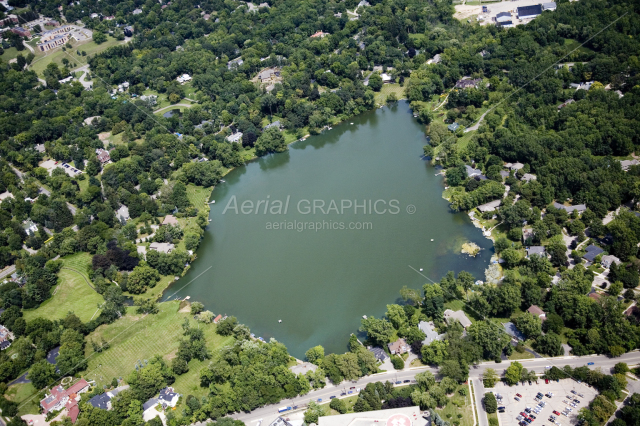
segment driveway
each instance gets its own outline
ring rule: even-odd
[[[0,272],[0,279],[4,278],[11,275],[12,274],[16,271],[16,267],[15,265],[11,265]]]
[[[487,414],[484,408],[482,401],[483,397],[486,392],[481,379],[476,379],[472,381],[474,393],[474,403],[477,407],[478,419],[478,426],[489,426]]]

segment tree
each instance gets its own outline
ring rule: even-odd
[[[546,319],[543,324],[543,330],[548,333],[549,332],[553,332],[557,334],[561,333],[564,326],[564,322],[561,316],[555,313],[546,313]]]
[[[366,332],[369,338],[376,344],[383,346],[390,342],[392,337],[395,333],[393,326],[390,322],[385,319],[377,319],[373,316],[361,320],[361,324],[360,330]]]
[[[523,368],[522,364],[514,360],[506,370],[505,377],[506,382],[511,386],[517,384],[521,379],[521,375]]]
[[[308,405],[307,409],[304,413],[304,419],[305,423],[309,424],[313,423],[317,424],[319,417],[324,415],[324,409],[314,401],[310,401]]]
[[[487,368],[483,373],[483,382],[484,386],[488,388],[492,388],[498,382],[499,378],[499,377],[495,369]]]
[[[41,360],[34,364],[29,371],[28,378],[33,384],[36,389],[40,389],[44,388],[48,386],[52,383],[54,378],[56,377],[55,366],[46,360]]]
[[[477,321],[469,327],[468,332],[474,342],[480,346],[485,354],[485,358],[495,359],[500,356],[505,346],[509,345],[510,339],[501,325],[494,320]]]
[[[622,292],[623,288],[623,283],[619,281],[615,281],[615,282],[611,284],[607,290],[608,294],[614,297],[616,297]]]
[[[373,73],[369,78],[369,81],[368,86],[372,91],[378,92],[380,91],[383,85],[383,81],[381,76],[377,73]]]
[[[614,373],[617,374],[625,374],[630,371],[630,370],[627,364],[623,362],[618,362],[620,363],[616,363],[613,369]]]
[[[436,383],[434,375],[429,371],[424,371],[426,372],[419,373],[415,375],[415,379],[418,385],[423,391],[427,391],[433,387]]]
[[[488,392],[484,394],[483,402],[484,404],[485,411],[490,414],[495,413],[497,410],[497,401],[494,394],[490,392]]]
[[[129,275],[127,283],[127,287],[128,291],[134,294],[139,294],[144,292],[149,287],[155,287],[156,282],[160,280],[160,275],[157,270],[145,265],[146,266],[136,266]]]
[[[541,335],[542,326],[542,322],[539,317],[528,312],[524,313],[524,314],[514,318],[512,318],[512,321],[521,332],[529,339],[534,339]]]
[[[198,314],[204,310],[204,305],[200,302],[195,301],[191,303],[190,311],[191,315],[195,315]]]
[[[308,361],[316,365],[320,365],[321,362],[324,357],[324,348],[320,345],[313,347],[306,351],[305,356]]]
[[[340,413],[340,414],[344,414],[347,412],[347,408],[346,403],[341,399],[335,398],[331,400],[330,404],[330,408]]]
[[[551,356],[559,356],[564,354],[564,350],[562,346],[562,342],[559,336],[552,332],[546,334],[537,338],[534,346],[537,351]]]
[[[423,309],[426,315],[434,319],[442,319],[444,310],[444,292],[439,284],[426,284],[423,286],[424,298]]]
[[[284,137],[280,131],[276,129],[271,128],[264,132],[257,140],[255,144],[256,155],[261,156],[271,153],[278,153],[286,151],[288,147],[285,142]]]
[[[397,355],[393,355],[391,358],[392,363],[394,367],[396,370],[400,370],[404,369],[405,365],[405,363],[403,359],[399,356]]]
[[[419,305],[422,301],[422,297],[419,291],[420,290],[410,289],[406,285],[400,290],[400,294],[403,300],[412,304],[413,305]]]
[[[421,348],[421,352],[422,362],[426,364],[435,365],[439,365],[447,358],[448,354],[447,350],[448,342],[446,341],[435,340],[428,345],[423,345]]]
[[[230,316],[223,320],[218,323],[217,328],[217,333],[223,336],[228,336],[232,334],[234,329],[238,324],[237,318],[234,316]]]

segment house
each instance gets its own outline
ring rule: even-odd
[[[67,413],[73,425],[74,424],[75,424],[80,413],[80,412],[77,399],[69,399],[66,404],[65,407],[67,411]]]
[[[590,262],[594,262],[595,258],[599,255],[603,253],[605,251],[601,248],[593,245],[591,245],[586,248],[586,253],[582,257],[586,260]]]
[[[618,265],[622,264],[622,263],[618,257],[611,255],[603,255],[601,259],[601,265],[605,268],[610,268],[613,263],[617,264]]]
[[[457,81],[455,85],[455,88],[463,89],[472,88],[477,88],[478,84],[483,80],[481,79],[464,79]]]
[[[300,374],[304,375],[308,372],[311,371],[315,372],[316,371],[318,367],[314,364],[309,362],[304,362],[296,365],[289,368],[289,370],[292,372],[296,375]]]
[[[640,161],[634,159],[632,160],[624,160],[620,161],[620,164],[622,168],[624,171],[628,171],[631,166],[633,166],[640,165]]]
[[[15,27],[10,29],[11,32],[25,38],[27,38],[31,36],[31,34],[29,30],[21,27]]]
[[[447,323],[451,323],[454,321],[458,321],[465,329],[471,325],[472,323],[468,318],[464,312],[460,310],[454,311],[448,309],[444,311],[444,318]]]
[[[566,211],[570,214],[574,211],[576,211],[580,214],[584,212],[587,208],[585,204],[581,204],[573,206],[566,206],[557,202],[553,202],[553,207],[557,209],[562,209]]]
[[[461,126],[456,122],[455,122],[447,126],[447,128],[451,131],[454,132]]]
[[[500,23],[508,21],[511,22],[511,13],[509,12],[499,12],[496,16],[496,22]]]
[[[136,8],[132,13],[133,15],[137,15],[142,13],[142,10],[138,8]]]
[[[437,64],[441,62],[441,55],[439,54],[437,54],[432,58],[427,61],[427,64]]]
[[[103,149],[99,148],[96,151],[98,161],[103,165],[111,161],[109,152]]]
[[[102,118],[100,117],[102,116],[92,116],[84,119],[83,121],[85,125],[91,125],[93,121],[93,120]]]
[[[45,145],[43,144],[36,144],[35,146],[35,150],[39,153],[44,153],[45,151]]]
[[[478,176],[482,174],[480,170],[470,167],[472,166],[466,165],[465,164],[465,169],[468,177],[473,177]]]
[[[502,20],[504,21],[497,22],[497,25],[504,28],[510,28],[515,26],[511,20]]]
[[[282,126],[281,127],[281,123],[278,119],[278,121],[274,121],[274,122],[269,124],[263,128],[263,131],[273,128],[280,130]]]
[[[485,212],[494,211],[501,205],[501,200],[499,199],[484,204],[477,207],[478,210],[483,213]]]
[[[115,389],[93,397],[87,402],[95,408],[106,410],[110,410],[112,407],[111,403],[111,399],[120,392],[121,388],[115,388]]]
[[[19,23],[19,19],[16,14],[11,14],[7,16],[8,17],[0,21],[0,27],[4,27],[4,26],[13,24],[17,24]]]
[[[116,216],[121,223],[124,223],[130,219],[129,211],[127,207],[128,206],[122,205],[116,212]]]
[[[174,248],[174,244],[168,243],[164,243],[152,242],[149,247],[149,249],[168,254],[172,252]]]
[[[382,347],[371,347],[367,349],[374,354],[374,356],[378,361],[383,362],[389,357]]]
[[[133,26],[126,26],[125,28],[124,26],[123,32],[126,37],[132,37],[134,30]]]
[[[539,5],[534,5],[528,6],[518,7],[516,13],[519,19],[530,19],[536,17],[542,13],[542,5],[538,4]]]
[[[505,163],[504,167],[510,170],[515,171],[519,170],[524,168],[524,164],[517,162],[513,163]]]
[[[232,143],[241,143],[243,134],[242,132],[237,132],[226,137],[226,140]]]
[[[393,354],[398,355],[403,354],[409,351],[410,347],[406,342],[404,339],[400,338],[396,341],[388,344],[389,351]]]
[[[602,296],[594,290],[592,288],[592,290],[588,295],[588,297],[592,299],[597,302],[600,301],[600,300]]]
[[[23,228],[28,235],[35,235],[35,234],[38,230],[38,229],[37,225],[30,220],[26,220],[23,224]]]
[[[163,408],[172,407],[172,408],[176,406],[179,399],[181,395],[175,392],[172,387],[167,387],[160,390],[158,398],[159,403],[163,404]]]
[[[528,258],[532,255],[538,255],[544,257],[546,257],[546,251],[544,246],[531,246],[526,249],[527,255]]]
[[[503,324],[506,333],[514,339],[523,341],[526,340],[526,336],[520,331],[517,328],[512,322],[507,322]]]
[[[423,345],[427,345],[431,344],[434,340],[442,340],[446,334],[438,334],[434,327],[434,323],[432,321],[428,322],[424,321],[419,321],[418,327],[426,336],[424,340],[422,341]]]
[[[166,215],[161,225],[170,225],[174,226],[178,225],[178,222],[174,215]]]
[[[0,325],[0,350],[4,350],[11,346],[11,343],[14,338],[13,334],[5,327],[2,325]]]
[[[539,307],[535,305],[531,305],[528,309],[527,311],[537,317],[544,321],[546,318],[546,313]]]
[[[222,315],[219,314],[214,320],[213,322],[216,324],[222,319]]]
[[[244,62],[241,57],[239,57],[237,58],[232,60],[227,63],[227,66],[229,70],[236,69],[241,66],[242,66]]]
[[[433,424],[426,412],[424,415],[418,406],[410,406],[412,407],[395,408],[391,409],[351,413],[332,416],[323,416],[318,418],[318,426],[372,426],[376,425],[383,426],[427,426]],[[289,426],[281,424],[276,426]]]
[[[534,235],[533,229],[531,228],[523,228],[522,231],[522,238],[525,243],[529,240],[533,239]]]
[[[77,400],[79,394],[85,392],[89,389],[90,385],[85,379],[81,379],[69,388],[66,391],[60,384],[51,389],[50,394],[40,401],[40,404],[46,414],[52,411],[57,411],[62,409],[67,403],[71,399]]]
[[[330,34],[322,31],[317,31],[317,32],[310,36],[310,38],[323,38]]]
[[[182,74],[182,75],[177,77],[177,81],[181,84],[183,84],[191,80],[192,79],[190,75],[188,74]]]
[[[558,105],[557,109],[559,110],[570,104],[575,102],[574,99],[569,99],[563,103],[559,105]]]
[[[267,68],[263,70],[258,73],[257,78],[261,83],[271,82],[278,79],[280,76],[280,68],[275,67],[273,68]]]
[[[389,75],[387,73],[383,73],[379,76],[381,76],[383,83],[389,83],[393,82],[393,78]]]
[[[537,180],[537,179],[536,175],[532,174],[526,173],[522,176],[521,181],[528,182]]]
[[[542,6],[543,11],[549,10],[551,11],[555,11],[557,7],[556,3],[554,2],[550,2],[546,3],[543,3]]]

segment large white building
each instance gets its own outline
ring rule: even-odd
[[[418,406],[408,407],[393,409],[354,413],[332,416],[323,416],[319,418],[319,426],[370,426],[374,425],[381,426],[428,426],[431,421],[424,417]]]

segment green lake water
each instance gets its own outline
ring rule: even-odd
[[[263,157],[229,173],[212,193],[211,221],[189,272],[167,290],[165,298],[190,296],[191,301],[199,301],[216,314],[234,315],[258,336],[276,339],[286,344],[292,355],[302,358],[306,349],[319,344],[324,346],[326,353],[346,351],[350,332],[357,332],[363,315],[380,317],[385,313],[387,304],[399,301],[399,290],[405,285],[418,289],[429,281],[413,269],[438,282],[448,270],[467,270],[482,280],[492,252],[492,245],[472,223],[465,213],[452,213],[442,196],[443,182],[436,169],[420,158],[425,140],[423,128],[411,114],[408,103],[402,101],[395,106],[365,113],[322,134],[291,145],[289,152]],[[473,241],[484,249],[474,259],[459,252],[464,241]],[[321,230],[309,229],[309,222],[320,223]]]

